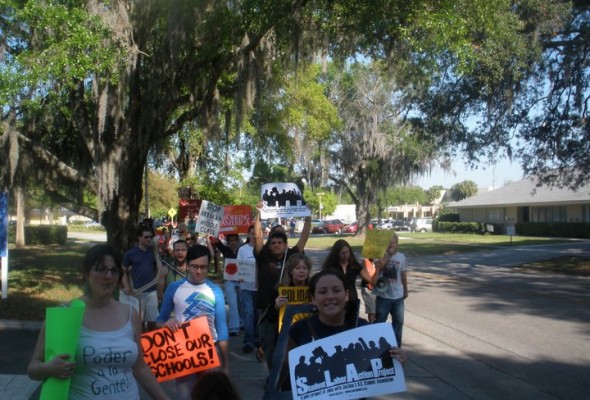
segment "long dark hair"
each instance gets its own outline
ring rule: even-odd
[[[336,269],[341,270],[339,261],[339,254],[342,249],[346,247],[350,250],[350,256],[348,266],[352,269],[361,271],[362,267],[355,255],[350,245],[347,241],[343,239],[339,239],[334,243],[326,260],[323,265],[323,269],[332,268]]]
[[[341,281],[344,289],[348,291],[344,273],[340,269],[332,268],[326,268],[315,274],[311,277],[309,287],[309,294],[313,299],[315,296],[315,292],[319,279],[325,276],[333,276]],[[352,328],[357,326],[358,315],[359,311],[359,300],[349,300],[346,305],[345,310],[345,321],[344,323],[347,328]]]

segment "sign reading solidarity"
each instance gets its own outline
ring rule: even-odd
[[[245,282],[256,283],[256,264],[255,260],[245,260],[229,259],[229,258],[224,260],[224,280]]]
[[[307,286],[282,286],[278,288],[279,296],[283,296],[288,299],[288,303],[280,307],[279,312],[279,319],[278,330],[280,333],[282,326],[282,322],[285,311],[287,305],[300,304],[308,303],[310,300],[309,295],[309,291]],[[301,318],[296,316],[293,318],[297,320]]]
[[[177,331],[173,332],[167,327],[142,334],[140,340],[144,358],[158,382],[162,382],[220,366],[220,361],[206,317],[199,317],[190,321],[184,322]]]
[[[406,387],[403,369],[399,361],[390,356],[389,348],[397,344],[391,323],[379,323],[367,325],[324,338],[295,348],[288,353],[293,400],[332,399],[353,399],[377,396],[405,391]]]
[[[207,201],[203,199],[200,207],[199,216],[196,227],[196,233],[218,237],[220,228],[220,223],[223,216],[224,211],[224,207],[215,204]]]

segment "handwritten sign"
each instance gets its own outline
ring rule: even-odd
[[[168,327],[141,334],[140,341],[145,361],[158,381],[162,382],[220,366],[220,361],[206,317],[199,317],[182,324],[176,332],[172,332]]]
[[[271,183],[262,185],[261,196],[263,207],[261,211],[261,218],[278,218],[301,217],[310,216],[311,212],[307,206],[299,189],[294,183]]]
[[[238,281],[243,282],[256,283],[256,260],[232,259],[224,259],[224,279],[230,281]]]
[[[379,230],[371,229],[366,231],[366,235],[365,240],[361,254],[365,258],[370,258],[377,259],[382,257],[386,250],[393,236],[394,232],[387,230]]]
[[[214,236],[218,236],[220,228],[220,223],[224,212],[223,207],[207,201],[203,200],[200,207],[199,216],[196,227],[195,231],[199,234],[209,235]]]
[[[278,331],[280,332],[282,328],[282,322],[285,311],[287,305],[301,304],[308,303],[310,300],[308,286],[282,286],[278,288],[278,292],[279,296],[287,297],[289,303],[282,305],[279,309],[279,316]],[[295,315],[294,319],[298,320],[301,319],[300,316]]]
[[[247,233],[249,226],[253,224],[252,217],[252,207],[245,205],[236,205],[234,206],[224,206],[224,213],[220,225],[220,233],[228,234],[237,233]]]
[[[297,347],[289,352],[289,368],[294,400],[329,399],[353,399],[377,396],[405,391],[406,387],[403,369],[399,361],[389,356],[389,347],[397,345],[391,324],[387,323],[379,323],[365,326],[347,331]]]

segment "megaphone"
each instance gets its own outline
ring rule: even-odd
[[[385,277],[380,277],[377,281],[375,287],[377,292],[379,293],[383,293],[388,291],[389,285],[389,279]]]

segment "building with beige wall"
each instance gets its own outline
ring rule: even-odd
[[[540,222],[590,222],[590,184],[575,191],[570,189],[544,186],[537,187],[535,181],[527,177],[520,181],[511,183],[500,188],[457,202],[449,203],[446,207],[459,213],[461,222],[503,223]]]

